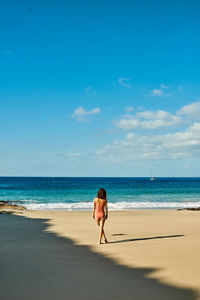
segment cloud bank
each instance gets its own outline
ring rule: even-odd
[[[123,162],[127,161],[142,160],[158,160],[175,159],[188,158],[194,156],[200,156],[200,122],[196,122],[188,128],[182,132],[170,133],[162,135],[139,135],[132,133],[127,134],[124,140],[116,140],[114,145],[108,145],[103,148],[97,150],[96,153],[102,159],[106,161]]]
[[[168,111],[160,110],[148,110],[141,112],[137,112],[134,114],[127,114],[118,120],[113,121],[114,125],[118,128],[130,130],[133,129],[145,129],[152,130],[157,128],[173,126],[181,125],[186,124],[194,120],[200,120],[200,101],[196,102],[184,106],[174,114],[169,113]]]
[[[143,160],[167,160],[184,159],[192,157],[200,157],[200,121],[200,101],[188,104],[177,110],[175,114],[161,110],[145,110],[141,112],[137,112],[134,114],[127,114],[118,121],[114,121],[115,126],[120,129],[128,130],[129,132],[125,135],[124,139],[117,139],[113,144],[107,145],[97,150],[96,154],[100,159],[105,161],[120,162]],[[153,133],[153,130],[162,127],[170,128],[174,126],[173,132],[179,125],[180,129],[176,132],[163,134]],[[146,130],[146,132],[151,130],[151,134],[147,133],[143,134],[136,133],[129,130],[133,130],[138,129]]]

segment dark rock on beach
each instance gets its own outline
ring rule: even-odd
[[[196,211],[200,211],[200,207],[196,208],[187,208],[177,209],[180,210],[185,210]]]
[[[19,211],[27,209],[24,206],[14,203],[11,201],[0,201],[0,211]]]

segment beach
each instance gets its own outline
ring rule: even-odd
[[[109,218],[106,222],[105,229],[109,243],[98,245],[98,228],[91,216],[91,212],[85,211],[26,211],[10,215],[0,214],[0,244],[1,270],[0,274],[1,290],[1,300],[20,299],[107,299],[200,299],[200,263],[199,259],[200,247],[200,212],[196,211],[158,210],[143,210],[113,211],[109,212]]]
[[[155,1],[142,0],[96,1],[41,1],[2,1],[0,12],[1,28],[0,69],[0,129],[0,300],[200,300],[200,88],[199,68],[200,64],[200,1],[193,0]]]

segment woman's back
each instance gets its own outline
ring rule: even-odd
[[[104,207],[106,203],[106,199],[95,198],[96,206],[99,207],[104,208]]]
[[[101,243],[101,241],[103,235],[106,243],[107,241],[104,230],[104,225],[105,221],[108,217],[107,199],[106,195],[106,191],[102,188],[97,192],[97,196],[98,197],[94,198],[93,205],[93,218],[96,219],[98,225],[100,229],[99,242],[100,245]]]
[[[98,219],[104,217],[104,209],[106,202],[106,200],[105,199],[95,198],[96,208],[96,216]]]

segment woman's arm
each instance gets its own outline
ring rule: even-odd
[[[92,215],[95,220],[95,212],[96,204],[95,197],[93,203],[93,208]]]
[[[105,210],[105,219],[108,219],[108,210],[107,201],[106,199]]]

